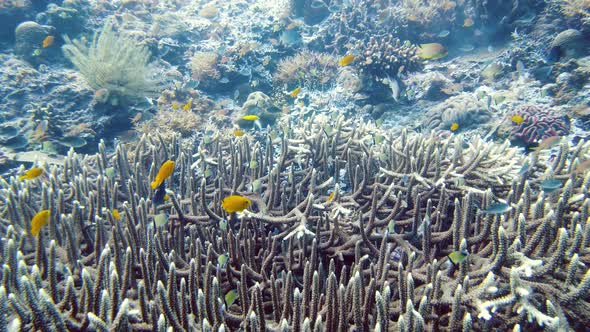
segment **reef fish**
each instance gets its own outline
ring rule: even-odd
[[[520,115],[514,115],[510,118],[512,122],[519,125],[523,123],[524,122],[524,118]]]
[[[255,115],[245,115],[241,118],[244,120],[249,121],[255,121],[259,120],[259,116]]]
[[[496,215],[505,213],[506,212],[510,211],[511,208],[509,204],[500,202],[496,202],[496,203],[491,204],[488,208],[480,210],[481,213],[486,214],[492,214]]]
[[[475,23],[473,19],[469,17],[464,19],[463,27],[472,27]]]
[[[301,87],[298,87],[296,88],[290,92],[289,91],[289,96],[293,98],[296,98],[298,96],[302,89]]]
[[[121,219],[121,216],[118,210],[118,208],[117,210],[116,208],[112,210],[113,219],[117,221]]]
[[[418,49],[417,54],[420,58],[430,60],[434,60],[439,59],[447,55],[448,53],[446,49],[442,44],[438,43],[428,43],[424,44],[420,44],[420,48]]]
[[[233,135],[236,137],[240,137],[244,135],[245,134],[244,130],[238,129],[234,129],[233,131]]]
[[[25,172],[24,174],[19,176],[19,180],[30,180],[34,179],[43,174],[43,169],[38,167],[33,167]]]
[[[542,140],[538,145],[538,146],[532,148],[533,150],[538,151],[548,149],[553,147],[557,145],[561,141],[561,137],[559,136],[551,136]]]
[[[251,205],[251,200],[245,197],[238,195],[230,195],[232,196],[225,197],[222,202],[222,208],[228,213],[241,212],[246,209]]]
[[[560,180],[554,179],[546,179],[541,183],[541,187],[543,191],[543,192],[550,193],[562,187],[562,183]]]
[[[578,164],[574,170],[575,175],[576,174],[583,173],[589,166],[590,168],[590,159],[588,159]]]
[[[459,128],[459,124],[455,122],[456,123],[452,123],[450,127],[450,130],[453,132],[457,131]]]
[[[341,58],[338,63],[341,67],[347,66],[349,65],[354,61],[355,57],[354,55],[348,54]]]
[[[225,298],[226,310],[233,304],[238,297],[238,294],[236,290],[232,289],[225,294]]]
[[[164,162],[160,168],[154,180],[151,184],[151,189],[153,190],[159,187],[173,172],[175,164],[175,162],[171,160],[167,160],[169,161]]]
[[[459,264],[465,260],[469,254],[466,250],[460,251],[462,250],[457,250],[459,251],[454,251],[448,254],[447,256],[449,259],[454,265]]]
[[[42,42],[42,46],[43,48],[47,48],[54,44],[55,37],[50,35],[44,38]]]
[[[36,214],[31,221],[31,235],[36,236],[39,234],[41,228],[46,225],[49,221],[50,215],[50,210],[42,210]]]
[[[165,213],[161,213],[154,216],[154,221],[156,225],[158,227],[166,225],[168,223],[169,219],[168,215]]]
[[[183,111],[190,111],[192,108],[192,99],[191,99],[182,107]]]

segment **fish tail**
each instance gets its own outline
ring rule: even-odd
[[[27,179],[27,176],[25,175],[20,175],[18,178],[20,179],[18,180],[22,180]]]

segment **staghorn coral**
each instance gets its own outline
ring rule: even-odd
[[[327,89],[336,77],[338,73],[338,60],[334,55],[306,50],[300,52],[293,56],[285,58],[279,61],[276,72],[273,76],[273,80],[278,83],[287,85],[294,88],[298,86],[313,89]]]
[[[522,116],[524,121],[520,124],[512,123],[512,132],[511,139],[518,140],[528,144],[541,141],[545,138],[552,136],[562,136],[568,134],[570,125],[569,120],[565,115],[560,114],[556,111],[546,106],[540,105],[524,105],[509,113],[508,118],[514,115],[518,115]]]
[[[555,160],[549,164],[544,155],[531,156],[529,170],[520,176],[516,171],[522,161],[509,146],[475,140],[466,147],[459,136],[444,140],[428,139],[422,135],[384,133],[375,127],[338,118],[335,123],[325,118],[296,122],[283,130],[283,136],[259,141],[241,139],[201,141],[198,148],[181,148],[174,137],[171,142],[145,135],[137,144],[131,160],[121,146],[109,157],[102,142],[97,155],[84,157],[71,152],[62,166],[46,166],[48,179],[25,182],[1,179],[2,284],[0,288],[0,327],[27,330],[37,329],[118,331],[131,330],[298,330],[432,330],[533,329],[539,326],[580,329],[589,318],[590,271],[588,265],[590,200],[586,198],[590,177],[573,172],[574,166],[590,156],[589,143],[573,147],[563,144]],[[176,159],[178,167],[169,184],[171,201],[155,207],[149,185],[162,160]],[[220,207],[220,199],[235,192],[253,199],[252,211],[227,216]],[[38,237],[27,236],[30,217],[41,208],[51,209],[51,220]],[[550,197],[537,190],[541,174],[548,172],[567,183]],[[496,196],[505,198],[512,210],[500,216],[477,214],[475,206],[487,207]],[[469,257],[456,266],[446,263],[445,255],[454,250],[469,250]],[[169,214],[169,224],[157,228],[152,216],[162,212]],[[231,306],[223,301],[230,290],[238,296]],[[121,220],[115,220],[111,212],[114,207],[123,211]],[[377,135],[385,136],[374,145]]]
[[[561,0],[560,3],[561,8],[561,12],[565,15],[571,17],[578,16],[582,17],[582,19],[587,21],[590,17],[590,0]]]
[[[100,32],[96,32],[89,47],[84,39],[72,40],[64,35],[65,44],[62,48],[64,54],[74,65],[84,77],[89,86],[94,90],[107,89],[109,93],[109,101],[114,105],[140,99],[149,96],[156,95],[159,88],[159,81],[155,76],[156,72],[154,67],[150,62],[150,51],[144,46],[138,45],[137,41],[123,33],[119,33],[114,30],[112,20],[107,20]]]
[[[397,15],[401,16],[406,22],[415,22],[424,25],[432,26],[437,24],[441,24],[445,22],[453,21],[455,16],[455,10],[458,4],[463,5],[464,1],[438,0],[401,0],[395,4],[391,10]]]

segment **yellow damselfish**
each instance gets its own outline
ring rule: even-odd
[[[116,208],[112,210],[112,214],[114,219],[115,220],[117,221],[121,219],[120,212],[119,214],[118,208],[117,210]]]
[[[246,209],[251,205],[251,200],[245,197],[238,195],[230,195],[232,196],[225,197],[222,202],[222,208],[228,213],[241,212]]]
[[[524,122],[524,118],[522,116],[518,115],[513,115],[512,117],[511,115],[511,120],[516,124],[522,124]]]
[[[241,118],[244,120],[250,121],[254,121],[259,120],[259,116],[255,115],[245,115]]]
[[[25,172],[24,174],[19,176],[19,180],[31,180],[35,178],[36,178],[42,174],[43,174],[43,169],[38,167],[33,167]]]
[[[151,184],[151,188],[154,189],[158,188],[173,172],[175,164],[175,162],[171,160],[167,160],[169,161],[164,162],[160,168],[154,180]]]
[[[181,108],[185,111],[190,111],[192,107],[192,99],[191,99]]]
[[[50,210],[42,210],[36,214],[33,218],[31,222],[31,235],[36,236],[39,234],[41,228],[46,225],[49,221],[50,215]]]
[[[300,87],[298,87],[296,88],[289,93],[289,94],[292,98],[296,98],[301,91],[303,89]]]
[[[450,130],[454,132],[455,131],[459,129],[459,124],[457,123],[452,123],[450,127]]]
[[[342,67],[350,65],[354,60],[356,56],[349,54],[347,55],[346,55],[339,60],[339,66],[343,66]]]
[[[233,131],[233,135],[236,137],[240,137],[244,135],[246,133],[243,130],[239,129],[234,129]]]

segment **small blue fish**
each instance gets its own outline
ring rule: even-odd
[[[483,209],[479,211],[483,214],[492,214],[497,215],[502,214],[508,212],[511,208],[509,204],[500,202],[498,202],[491,204],[487,209]]]
[[[562,187],[562,183],[560,180],[554,179],[546,179],[541,183],[541,187],[544,192],[549,193],[550,193]]]

